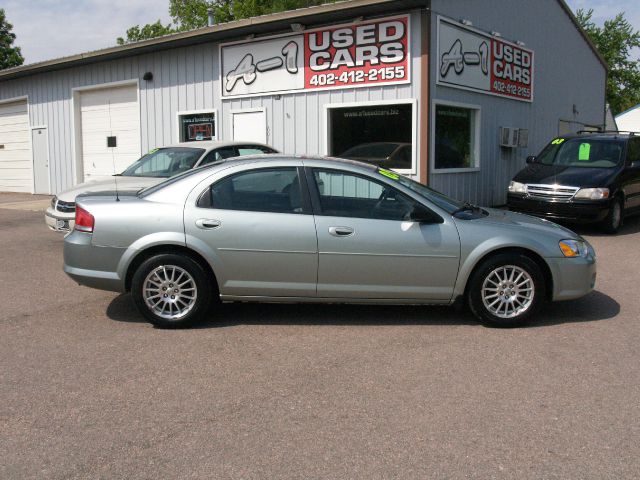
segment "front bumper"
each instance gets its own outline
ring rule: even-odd
[[[52,230],[65,233],[73,230],[75,223],[75,213],[65,213],[57,211],[50,207],[48,207],[45,212],[45,221],[47,226]]]
[[[610,200],[590,201],[555,201],[519,195],[508,194],[507,203],[509,210],[527,214],[555,221],[563,221],[573,223],[596,223],[601,222],[605,219],[609,212],[611,204]]]
[[[596,278],[596,261],[594,249],[589,245],[589,253],[587,257],[567,258],[548,258],[546,259],[551,271],[554,282],[552,300],[556,301],[576,299],[588,294],[595,288]]]
[[[98,289],[119,292],[125,292],[125,280],[118,274],[118,266],[126,248],[106,247],[96,246],[91,243],[92,235],[74,230],[64,238],[64,264],[63,269],[73,280],[82,285]]]

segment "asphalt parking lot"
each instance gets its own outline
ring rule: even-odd
[[[135,311],[130,297],[76,286],[62,271],[62,236],[46,229],[38,202],[20,209],[20,203],[33,197],[0,195],[0,478],[336,478],[395,478],[632,479],[640,476],[640,219],[629,220],[620,234],[612,238],[591,230],[580,231],[597,249],[599,266],[597,290],[584,299],[550,305],[531,327],[506,331],[479,326],[469,313],[441,307],[322,306],[230,304],[222,307],[219,317],[191,330],[171,331],[154,329]]]

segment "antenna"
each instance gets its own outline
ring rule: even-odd
[[[115,159],[115,154],[114,150],[116,146],[116,137],[113,135],[107,138],[107,147],[111,149],[112,163],[114,174],[113,173],[115,185],[116,202],[120,202],[118,190],[117,179],[118,173],[116,172]],[[111,103],[110,99],[108,102],[109,124],[110,133],[113,133],[112,129],[111,120],[111,111],[110,109]]]

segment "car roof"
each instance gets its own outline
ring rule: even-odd
[[[184,142],[175,143],[160,147],[158,148],[173,148],[177,147],[198,148],[202,148],[209,150],[216,148],[234,146],[242,146],[253,145],[266,147],[276,151],[276,149],[271,146],[263,143],[251,141],[225,141],[205,140],[200,141]]]
[[[185,171],[158,184],[143,190],[142,195],[150,195],[170,187],[174,184],[179,184],[183,182],[199,181],[220,170],[243,165],[255,165],[268,168],[270,163],[280,166],[284,163],[304,163],[310,166],[329,169],[334,168],[338,165],[343,166],[347,170],[372,173],[377,171],[378,167],[371,164],[353,160],[332,157],[278,154],[262,154],[260,155],[250,155],[219,160],[210,164]]]

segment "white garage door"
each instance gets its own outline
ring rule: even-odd
[[[82,151],[82,165],[85,181],[105,178],[115,173],[119,173],[140,157],[140,116],[137,95],[137,86],[120,87],[86,91],[81,93],[80,101]],[[113,143],[115,147],[109,146],[109,137]]]
[[[27,104],[26,100],[12,103],[0,104],[0,191],[27,192],[32,192],[32,163],[29,136],[29,125]]]

